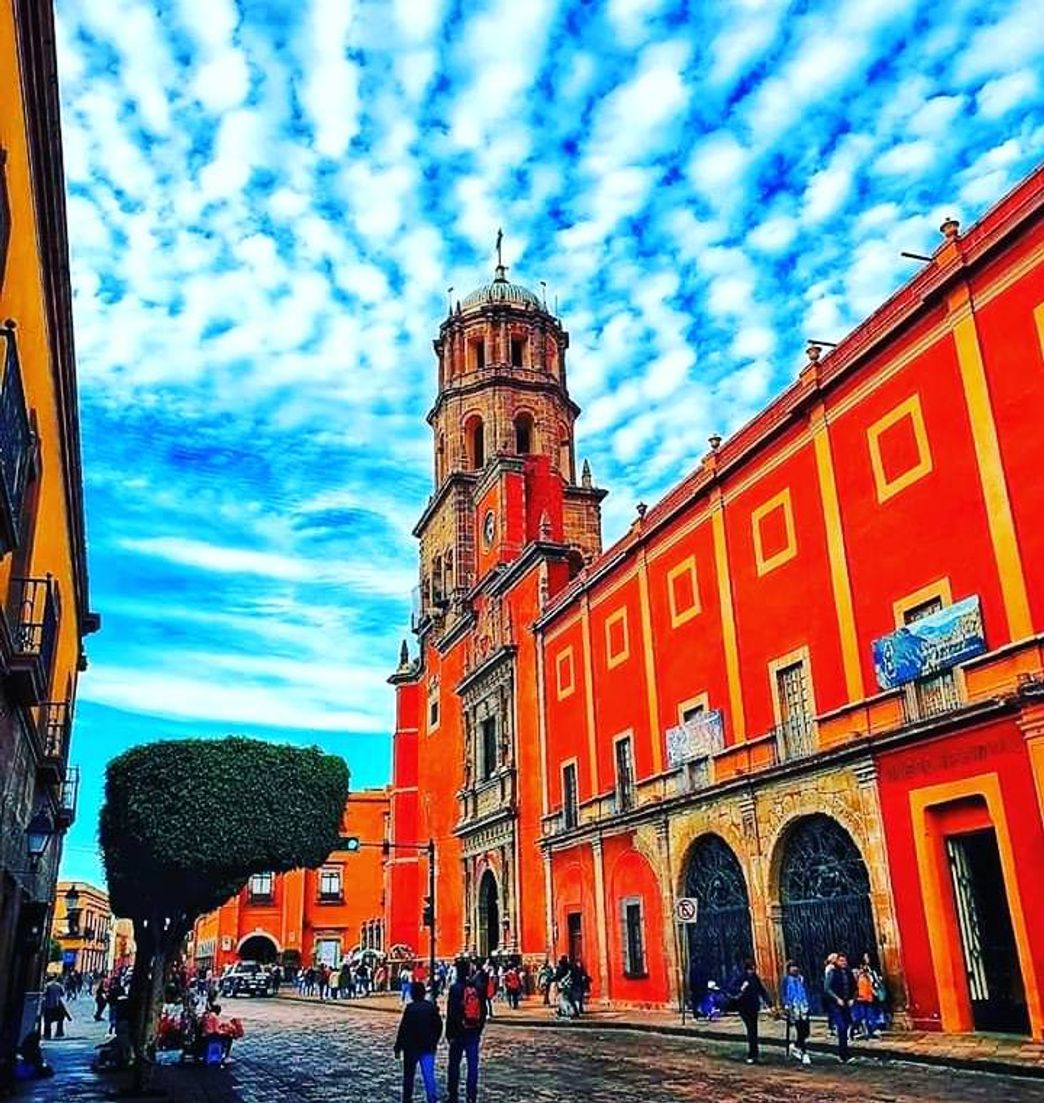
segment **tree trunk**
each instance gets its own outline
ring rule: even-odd
[[[151,1090],[155,1053],[155,1032],[165,984],[167,964],[172,950],[178,944],[172,932],[155,933],[162,929],[154,919],[149,926],[135,924],[137,951],[131,991],[131,1031],[134,1056],[133,1074],[129,1091],[133,1095],[149,1095]]]

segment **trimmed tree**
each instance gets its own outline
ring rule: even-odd
[[[132,919],[137,949],[130,998],[131,1032],[135,1056],[134,1091],[146,1088],[151,1074],[155,1026],[168,966],[198,917],[214,909],[241,890],[252,873],[319,867],[337,846],[349,785],[349,770],[344,760],[315,748],[301,748],[239,737],[222,739],[164,741],[133,748],[109,762],[99,832],[113,913]]]

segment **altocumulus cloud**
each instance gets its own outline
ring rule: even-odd
[[[95,606],[106,615],[83,689],[77,756],[94,771],[108,754],[143,735],[253,729],[343,749],[362,783],[384,777],[392,698],[383,682],[406,624],[415,561],[410,529],[430,490],[430,445],[423,417],[435,387],[429,342],[453,284],[459,295],[487,276],[495,228],[504,225],[513,275],[532,286],[544,279],[572,334],[572,389],[585,409],[578,448],[612,492],[606,507],[607,538],[619,534],[639,497],[651,500],[692,467],[710,431],[729,432],[793,376],[807,335],[837,339],[909,275],[898,249],[931,250],[943,214],[972,219],[1031,167],[1044,145],[1042,51],[1034,0],[1005,0],[674,3],[663,0],[483,2],[307,0],[62,0],[59,44]],[[80,839],[93,835],[92,815],[83,815]]]

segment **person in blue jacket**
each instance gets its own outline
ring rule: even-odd
[[[810,1064],[810,1058],[807,1052],[807,1041],[810,1031],[810,1005],[809,996],[805,980],[797,963],[790,960],[780,986],[781,1002],[788,1026],[788,1037],[791,1027],[794,1032],[794,1040],[788,1047],[788,1056],[805,1064]]]

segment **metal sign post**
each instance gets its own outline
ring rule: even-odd
[[[680,989],[682,1025],[685,1025],[690,995],[689,988],[690,948],[687,927],[696,924],[698,915],[698,899],[691,897],[677,898],[674,905],[675,928],[677,937],[682,941],[683,951],[679,956],[682,973]]]

